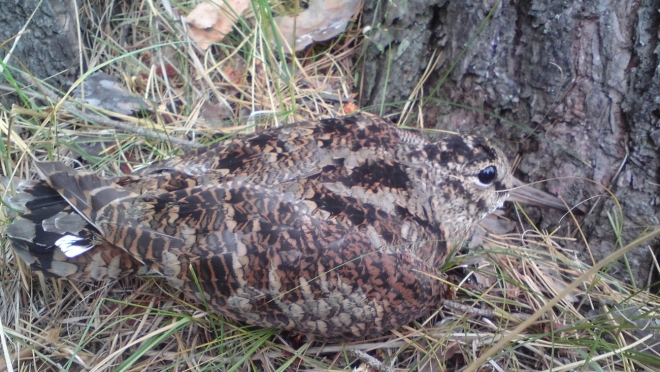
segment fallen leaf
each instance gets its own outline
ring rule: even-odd
[[[452,342],[447,345],[441,344],[434,350],[432,355],[418,350],[416,354],[417,355],[418,365],[422,366],[417,370],[420,372],[431,372],[444,370],[446,368],[445,363],[449,360],[453,358],[456,353],[460,351],[460,345],[456,342]]]
[[[240,85],[244,83],[247,75],[247,69],[246,65],[245,60],[238,55],[234,55],[223,65],[222,69],[229,81],[236,85]]]
[[[538,261],[537,266],[539,270],[538,273],[542,279],[548,286],[552,287],[555,293],[559,293],[563,291],[569,284],[562,278],[559,272],[556,267],[550,265],[542,261]],[[579,301],[578,297],[576,296],[580,291],[574,290],[567,294],[563,299],[569,302],[574,303]]]
[[[186,18],[188,24],[197,28],[202,29],[207,29],[213,27],[218,21],[220,17],[220,11],[219,13],[220,5],[213,3],[208,2],[204,2],[197,5],[189,14]]]
[[[132,93],[127,90],[115,80],[115,78],[105,73],[98,71],[86,78],[82,83],[83,89],[79,86],[74,90],[74,96],[79,99],[83,100],[90,105],[102,108],[106,110],[125,115],[129,115],[144,110],[150,110],[151,106],[139,96]]]
[[[343,109],[343,113],[346,114],[350,114],[359,110],[359,106],[357,105],[353,102],[348,102],[344,105]]]
[[[295,52],[303,49],[315,41],[323,41],[328,40],[342,33],[345,29],[349,20],[357,13],[360,7],[360,0],[311,0],[307,9],[302,12],[297,16],[283,16],[275,17],[274,21],[280,33],[280,39],[285,41],[284,46],[285,52],[291,54],[291,45]]]
[[[173,65],[167,63],[165,64],[164,65],[164,69],[160,66],[156,66],[155,73],[160,77],[173,77],[178,75],[176,69]]]
[[[225,1],[209,1],[201,3],[194,8],[185,19],[188,25],[188,34],[192,40],[196,41],[198,46],[204,50],[208,49],[212,44],[221,41],[231,30],[238,18],[250,5],[250,0],[229,0]]]
[[[482,290],[490,287],[497,282],[497,278],[493,275],[492,275],[488,269],[493,267],[492,263],[485,258],[480,256],[465,259],[462,263],[466,268],[472,279],[471,281],[475,288]]]
[[[195,124],[201,124],[203,128],[217,128],[218,125],[232,116],[232,112],[231,107],[227,102],[223,100],[217,103],[213,103],[206,99],[202,104],[200,111],[200,122]]]

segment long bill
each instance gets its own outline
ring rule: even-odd
[[[513,187],[510,191],[510,195],[507,201],[514,202],[518,202],[530,205],[557,209],[565,211],[572,210],[578,214],[582,215],[586,212],[579,207],[571,208],[561,199],[543,191],[536,189],[530,185],[523,182],[512,176],[513,183],[512,181]]]

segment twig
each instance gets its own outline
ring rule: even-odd
[[[182,146],[192,148],[202,147],[202,145],[195,141],[190,141],[171,136],[148,129],[136,127],[127,123],[114,120],[93,114],[84,112],[74,107],[73,103],[62,101],[62,106],[72,114],[83,118],[91,122],[110,127],[134,133],[138,135],[170,142]],[[56,93],[36,81],[28,74],[21,72],[24,78],[29,80],[33,80],[35,84],[42,93],[44,98],[48,98],[54,102],[58,102],[62,100]]]
[[[347,353],[359,359],[370,367],[377,369],[378,371],[389,372],[396,372],[393,368],[382,363],[382,362],[363,351],[354,349],[348,349]]]
[[[452,301],[448,300],[442,300],[442,305],[448,308],[463,311],[472,315],[475,315],[483,317],[502,317],[502,315],[492,309],[481,308],[477,308]],[[508,313],[513,317],[519,320],[526,320],[531,315],[522,313]]]
[[[601,355],[593,356],[589,359],[589,362],[595,362],[618,355],[627,350],[631,349],[644,342],[653,336],[653,334],[649,334],[641,339],[640,339],[633,343],[626,346]],[[563,371],[568,370],[585,365],[585,360],[572,363],[546,370],[541,372],[559,371]]]
[[[136,127],[127,123],[114,120],[93,114],[84,112],[75,108],[71,103],[63,103],[64,108],[71,113],[94,123],[134,133],[141,136],[167,141],[171,142],[178,145],[191,148],[201,147],[202,145],[194,141],[190,141],[171,136],[148,129]]]

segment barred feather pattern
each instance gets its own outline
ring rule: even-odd
[[[44,180],[27,185],[9,202],[22,213],[6,230],[16,252],[35,271],[81,283],[157,272],[187,295],[206,301],[214,310],[240,322],[301,332],[317,340],[335,342],[375,336],[406,324],[438,304],[443,292],[440,269],[452,247],[466,237],[475,224],[505,201],[511,177],[505,156],[486,139],[467,136],[454,136],[432,143],[413,133],[399,129],[385,119],[362,115],[293,124],[240,136],[147,166],[128,176],[105,178],[79,172],[58,162],[37,163]],[[484,181],[483,170],[493,177]]]

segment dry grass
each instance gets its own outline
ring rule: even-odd
[[[15,259],[6,241],[2,241],[0,265],[0,371],[51,371],[64,370],[112,371],[215,370],[230,371],[341,370],[368,362],[384,370],[452,370],[467,366],[498,340],[510,337],[510,341],[487,362],[483,370],[577,370],[652,370],[660,361],[651,345],[659,299],[645,291],[636,291],[601,273],[574,281],[590,268],[577,260],[575,253],[561,248],[565,238],[536,230],[524,218],[512,224],[499,217],[488,225],[491,232],[478,234],[471,243],[476,248],[456,256],[447,266],[448,296],[440,309],[419,322],[377,339],[341,345],[323,345],[273,330],[246,327],[206,312],[202,305],[189,303],[158,279],[134,278],[116,282],[84,285],[33,276]],[[186,41],[177,13],[190,10],[191,3],[183,3],[171,14],[149,2],[134,2],[113,13],[95,13],[93,5],[85,3],[80,13],[89,23],[81,49],[89,71],[99,68],[115,76],[126,87],[155,103],[155,111],[141,119],[127,117],[99,118],[105,114],[81,104],[72,109],[72,99],[60,91],[51,106],[36,98],[0,117],[2,172],[14,178],[33,179],[32,159],[56,159],[104,174],[121,174],[136,166],[172,155],[185,146],[211,142],[236,131],[250,131],[262,123],[270,125],[344,114],[355,109],[352,94],[359,81],[359,72],[353,65],[364,39],[355,25],[339,39],[309,49],[295,58],[282,58],[281,49],[270,45],[267,33],[271,8],[280,13],[284,5],[255,0],[238,28],[211,52],[201,53]],[[538,312],[572,282],[578,286],[549,310]],[[161,133],[158,139],[151,133],[115,129],[117,123]],[[43,97],[43,91],[30,85],[20,88],[27,97]],[[535,314],[541,316],[522,332],[511,332]],[[0,221],[4,225],[11,221],[11,212],[2,207]],[[88,155],[93,145],[102,149],[94,156]],[[407,110],[418,110],[417,104],[409,104]]]

